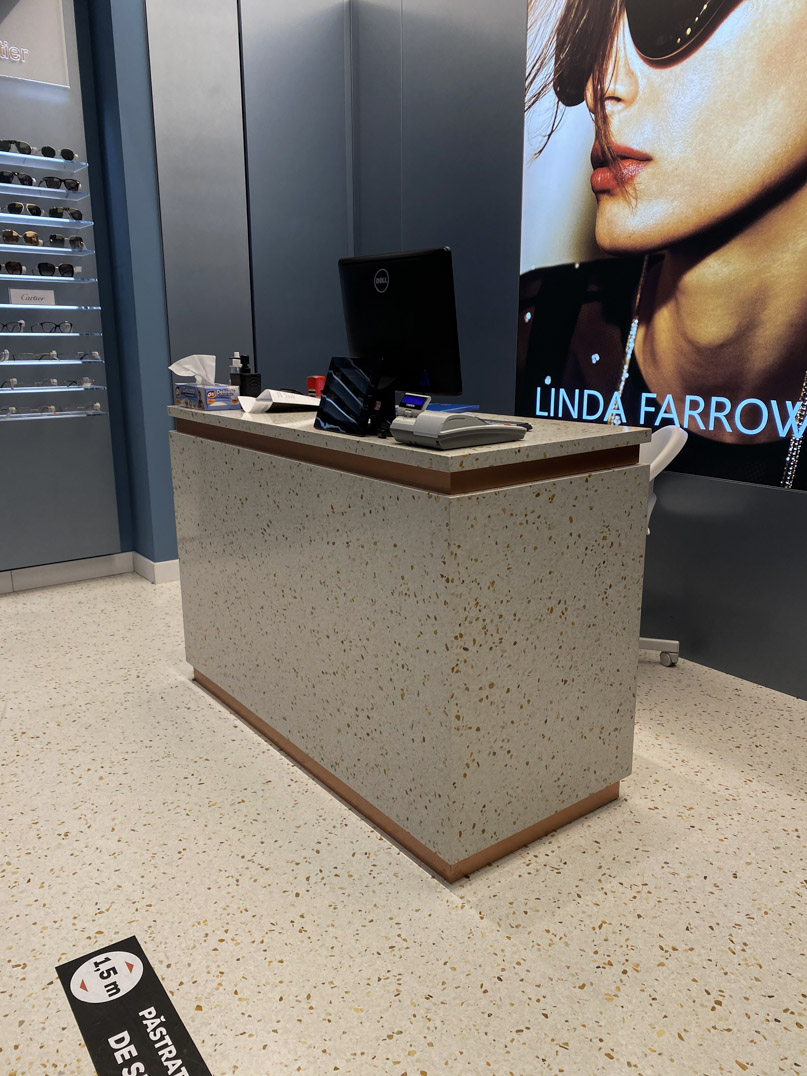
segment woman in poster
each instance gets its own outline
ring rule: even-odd
[[[517,411],[654,426],[676,422],[691,434],[676,470],[807,490],[807,451],[799,467],[802,434],[807,426],[807,165],[807,0],[567,0],[549,36],[546,3],[531,0],[532,62],[528,73],[527,108],[552,91],[561,106],[585,102],[594,120],[591,187],[597,201],[596,240],[609,259],[534,271],[522,275]]]

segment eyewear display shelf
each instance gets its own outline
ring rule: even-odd
[[[637,454],[646,430],[538,420],[522,442],[440,453],[372,438],[342,436],[315,430],[310,415],[253,416],[169,409],[176,422],[171,445],[187,658],[199,683],[443,878],[452,881],[617,798],[620,780],[631,772],[648,475]]]
[[[0,333],[0,420],[30,417],[86,418],[86,411],[71,406],[63,393],[81,391],[81,387],[60,385],[35,385],[35,372],[26,373],[26,368],[38,367],[50,377],[58,366],[90,364],[103,367],[95,256],[91,219],[74,220],[67,211],[62,218],[48,215],[55,201],[65,210],[80,209],[84,218],[88,204],[88,165],[84,161],[0,151],[0,168],[32,176],[33,184],[0,182],[0,232],[16,232],[18,240],[0,242],[0,283],[6,290],[0,297],[0,320],[8,329]],[[77,192],[37,185],[44,175],[78,181],[82,186]],[[27,208],[22,214],[5,211],[8,203],[21,202]],[[24,233],[34,233],[41,239],[41,246],[25,242]],[[75,276],[61,276],[59,265],[72,265]],[[82,288],[80,302],[72,289],[78,284],[90,285],[92,289]],[[79,236],[84,245],[76,248],[69,245],[71,236]],[[22,273],[8,271],[7,263],[21,263]],[[23,331],[7,331],[16,320],[24,323]],[[50,243],[52,235],[64,236],[64,245]],[[27,210],[31,205],[42,208],[41,216]],[[10,375],[18,380],[13,389],[7,385]],[[103,372],[92,377],[103,381]],[[53,331],[52,325],[59,325],[62,331]],[[103,383],[92,388],[105,389]],[[36,401],[24,399],[36,395]]]
[[[14,514],[13,525],[0,528],[0,572],[112,554],[120,550],[104,359],[88,169],[86,162],[0,151],[0,168],[33,176],[34,185],[0,184],[0,236],[0,422],[0,452],[16,463],[6,477],[4,491],[8,504],[26,505],[26,510]],[[37,186],[44,175],[76,179],[81,185],[79,192]],[[41,237],[41,246],[24,242],[26,231]],[[75,276],[61,276],[59,265],[73,265]],[[69,244],[71,236],[79,236],[85,246],[75,249]],[[9,203],[22,203],[23,213],[8,212]],[[51,331],[65,322],[71,323],[68,332]],[[15,262],[24,267],[21,273],[8,271]],[[50,241],[53,234],[65,237],[63,243]],[[74,220],[69,211],[81,212],[81,220]],[[29,206],[38,207],[42,213],[28,212]],[[23,331],[10,332],[23,321]]]

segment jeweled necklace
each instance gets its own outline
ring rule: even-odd
[[[628,378],[629,369],[639,325],[639,309],[649,258],[645,255],[632,309],[633,315],[625,348],[623,365],[617,390],[620,401]],[[790,439],[784,470],[780,483],[781,488],[791,489],[795,478],[800,456],[803,438],[794,433]],[[799,406],[794,418],[794,430],[798,430],[807,417],[807,370],[805,375],[799,399]],[[616,415],[611,414],[607,420],[608,424],[620,425]]]

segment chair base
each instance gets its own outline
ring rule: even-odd
[[[674,666],[678,664],[680,653],[679,642],[667,639],[641,637],[639,641],[639,648],[659,652],[661,664],[667,667]]]

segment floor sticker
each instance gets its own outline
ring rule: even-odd
[[[98,1076],[212,1076],[136,937],[131,937],[57,966],[56,971],[67,996]]]

